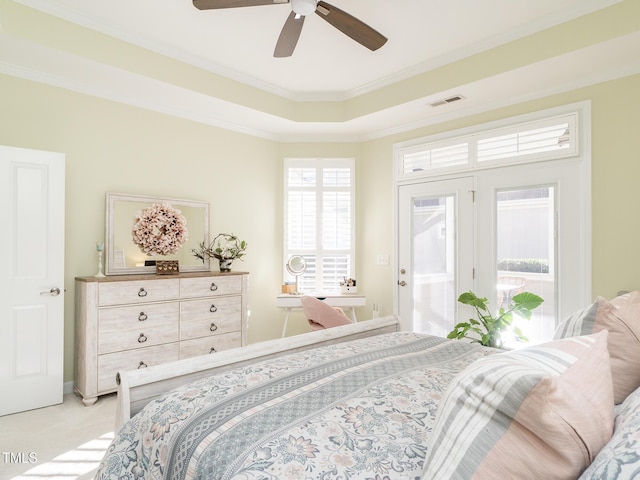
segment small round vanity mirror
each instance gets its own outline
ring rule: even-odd
[[[298,276],[304,273],[307,266],[306,261],[303,256],[297,255],[293,255],[288,261],[286,267],[288,272],[294,276]]]
[[[289,259],[286,265],[286,269],[291,275],[295,276],[296,282],[296,289],[293,294],[297,295],[301,294],[299,290],[299,277],[306,271],[307,265],[306,260],[300,255],[292,255]]]

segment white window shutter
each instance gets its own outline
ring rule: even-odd
[[[307,270],[300,279],[299,285],[301,292],[330,292],[339,291],[339,285],[344,278],[353,276],[354,241],[353,236],[355,230],[354,219],[354,159],[285,159],[285,245],[284,249],[285,261],[292,255],[303,255],[307,262]]]

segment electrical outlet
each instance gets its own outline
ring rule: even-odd
[[[372,314],[372,318],[379,318],[380,314],[379,304],[373,304]]]

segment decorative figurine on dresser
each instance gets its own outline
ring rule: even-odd
[[[80,394],[85,405],[93,405],[100,395],[116,391],[116,373],[121,370],[130,370],[246,345],[247,341],[247,302],[248,272],[211,272],[208,260],[194,258],[191,251],[209,237],[209,203],[113,194],[107,194],[106,277],[77,277],[75,283],[76,306],[75,361],[75,390]],[[162,229],[162,220],[175,225],[179,224],[178,230]],[[149,239],[148,232],[155,232],[156,236],[175,236],[171,238]],[[139,219],[152,212],[163,218],[148,217],[141,223]],[[150,246],[154,243],[164,247],[164,254]],[[157,222],[153,227],[143,224]]]

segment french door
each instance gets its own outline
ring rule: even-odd
[[[473,238],[474,224],[473,206],[474,182],[472,177],[460,178],[399,186],[398,199],[399,214],[398,243],[398,273],[397,277],[399,314],[403,329],[444,336],[454,328],[456,317],[458,292],[473,288],[474,248]]]
[[[482,172],[476,176],[476,210],[477,214],[476,243],[478,253],[475,284],[480,294],[489,298],[496,309],[507,304],[510,297],[522,291],[528,291],[543,297],[544,303],[534,311],[531,320],[515,321],[532,343],[540,343],[551,339],[559,321],[591,301],[591,263],[590,242],[591,232],[589,228],[590,206],[587,193],[589,180],[585,177],[579,161],[564,161],[506,167]],[[507,346],[514,347],[519,345],[506,340]]]
[[[404,329],[446,336],[457,322],[474,314],[467,307],[457,303],[458,294],[468,290],[488,299],[489,306],[495,311],[509,304],[511,298],[524,290],[540,295],[545,301],[530,321],[520,320],[518,325],[534,344],[552,338],[557,321],[587,303],[590,298],[590,232],[587,226],[588,202],[583,191],[585,181],[576,161],[543,164],[522,165],[479,171],[462,178],[426,181],[397,187],[398,223],[397,252],[397,308]],[[519,346],[506,340],[508,346]]]

